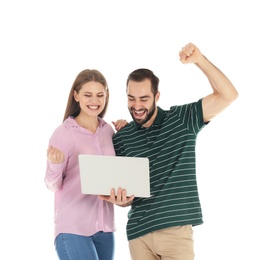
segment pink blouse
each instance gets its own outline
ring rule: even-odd
[[[94,134],[79,126],[73,118],[69,117],[54,131],[50,139],[49,144],[63,151],[65,155],[65,161],[60,164],[54,164],[47,162],[46,174],[44,180],[49,190],[54,191],[54,221],[55,227],[54,234],[54,238],[60,233],[67,233],[90,236],[99,231],[110,232],[115,231],[114,214],[114,208],[113,204],[104,201],[100,199],[95,195],[86,195],[81,193],[80,177],[78,159],[78,154],[111,155],[115,156],[115,152],[113,147],[112,138],[114,131],[110,124],[106,123],[103,119],[99,118],[100,122],[99,126]]]

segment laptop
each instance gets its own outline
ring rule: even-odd
[[[150,197],[150,186],[149,163],[149,159],[142,157],[133,157],[111,156],[96,155],[80,154],[78,157],[79,161],[80,175],[82,194],[106,195],[110,195],[111,189],[114,188],[116,193],[119,187],[125,189],[126,189],[128,196],[134,195],[136,197]]]

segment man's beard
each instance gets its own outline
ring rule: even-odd
[[[134,109],[132,108],[129,109],[130,115],[131,113],[132,118],[135,122],[136,123],[142,125],[146,124],[151,118],[152,117],[154,113],[156,108],[156,104],[155,101],[154,101],[152,106],[151,106],[149,110],[145,109],[146,117],[143,119],[136,119],[134,116]]]

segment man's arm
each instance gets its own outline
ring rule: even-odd
[[[188,43],[179,53],[180,59],[183,64],[194,63],[205,75],[208,79],[213,90],[213,93],[208,95],[203,98],[202,103],[203,110],[204,122],[208,122],[232,103],[238,96],[238,92],[228,78],[214,65],[206,58],[194,44]]]

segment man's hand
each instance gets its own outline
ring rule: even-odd
[[[117,195],[115,195],[115,189],[112,189],[110,195],[111,196],[102,195],[98,195],[99,198],[108,202],[110,202],[114,204],[119,206],[124,207],[131,205],[135,195],[127,196],[126,190],[121,188],[118,188],[117,193]]]
[[[116,131],[118,131],[127,125],[129,123],[125,120],[121,119],[114,121],[112,121],[112,123],[114,126]]]
[[[183,64],[192,63],[197,63],[202,56],[203,58],[203,56],[198,48],[192,43],[189,43],[183,47],[179,53],[180,60]]]

